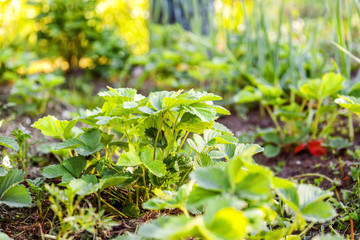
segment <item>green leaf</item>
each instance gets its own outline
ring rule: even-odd
[[[193,95],[201,101],[213,101],[222,100],[222,97],[219,96],[212,93],[209,93],[205,91],[201,92],[198,92],[191,90],[186,93],[183,94],[186,94]]]
[[[62,164],[57,164],[48,166],[42,169],[42,175],[46,178],[51,178],[64,177],[64,175],[67,180],[70,176],[70,180],[74,177],[78,179],[85,168],[87,162],[85,158],[80,156],[76,156],[78,157],[67,158],[69,159],[64,160]]]
[[[104,177],[100,180],[101,190],[103,190],[111,186],[116,186],[123,183],[129,179],[131,178],[129,177],[122,176],[118,176],[114,175],[116,176],[106,176]]]
[[[239,197],[254,200],[256,201],[263,200],[267,199],[271,197],[270,193],[271,183],[269,176],[259,173],[251,173],[246,176],[243,179],[240,183],[236,184],[236,192]]]
[[[24,173],[20,170],[16,169],[10,169],[6,175],[0,177],[0,196],[2,196],[7,189],[14,185],[19,183],[23,181],[23,177]]]
[[[84,146],[84,144],[78,139],[71,138],[73,139],[68,139],[62,142],[58,143],[56,143],[52,144],[54,150],[67,149],[71,149],[76,148],[80,146]]]
[[[241,104],[242,103],[257,102],[261,100],[262,98],[262,92],[257,89],[251,86],[248,86],[241,90],[233,97],[233,102]]]
[[[3,136],[1,137],[0,138],[0,145],[6,147],[13,149],[15,151],[19,151],[19,147],[18,143],[12,138]]]
[[[60,177],[67,173],[69,171],[60,164],[53,164],[55,165],[50,165],[46,167],[41,170],[42,174],[45,178],[55,178]]]
[[[148,170],[153,174],[159,177],[163,177],[166,173],[166,166],[162,161],[158,160],[152,160],[152,151],[150,147],[146,147],[141,149],[141,153],[140,157],[141,161]]]
[[[0,232],[0,240],[12,240],[12,238],[11,238],[7,235],[4,233]]]
[[[261,135],[261,136],[264,141],[269,143],[280,144],[280,137],[278,133],[274,132],[267,132]]]
[[[39,193],[43,190],[42,185],[44,183],[44,179],[40,177],[36,177],[38,178],[31,180],[33,179],[28,179],[26,180],[27,184],[31,187],[32,190]]]
[[[336,100],[335,98],[335,103],[339,104],[341,107],[345,108],[354,113],[360,116],[360,98],[357,98],[349,96],[339,96]]]
[[[212,106],[216,113],[225,115],[229,115],[231,114],[230,111],[229,111],[225,108],[221,106]]]
[[[0,166],[0,177],[5,176],[6,175],[8,171],[2,166]]]
[[[218,146],[220,150],[226,154],[229,160],[230,159],[237,157],[242,157],[244,161],[245,158],[252,159],[252,156],[260,152],[264,149],[257,144],[248,144],[238,143],[236,144],[222,144]]]
[[[320,94],[322,98],[333,95],[334,94],[338,92],[342,89],[343,89],[342,82],[343,84],[344,78],[340,75],[342,74],[329,73],[325,73],[322,78],[322,82],[321,87]]]
[[[329,191],[325,191],[318,187],[312,185],[304,184],[299,184],[297,188],[298,193],[299,197],[299,204],[301,209],[302,209],[308,205],[316,201],[320,201],[333,195],[333,193]]]
[[[184,107],[185,111],[187,111],[192,114],[197,116],[198,117],[204,122],[208,122],[213,121],[216,117],[216,111],[210,106],[204,103],[195,103]]]
[[[178,191],[169,191],[167,190],[163,191],[159,189],[154,190],[157,197],[151,199],[143,204],[143,207],[147,209],[155,210],[170,209],[179,208],[185,205],[186,202],[188,198],[192,188],[192,186],[188,184],[189,185],[182,185],[179,189]]]
[[[228,134],[232,134],[231,129],[230,131],[227,127],[220,123],[216,122],[214,122],[213,129],[217,131],[220,131],[221,133]]]
[[[282,240],[284,235],[286,234],[286,228],[283,228],[279,229],[273,230],[267,233],[265,239],[266,240]]]
[[[325,235],[320,235],[316,236],[313,238],[311,239],[314,240],[345,240],[345,238],[338,236],[332,236],[331,234],[327,234]]]
[[[152,161],[144,163],[144,165],[150,172],[158,177],[162,177],[165,176],[166,172],[166,166],[162,161],[158,160],[153,160],[155,161]]]
[[[85,175],[80,178],[82,179],[74,179],[69,183],[69,187],[77,194],[81,196],[85,196],[93,193],[97,191],[101,188],[101,185],[99,184],[97,179],[95,175]]]
[[[333,95],[338,92],[343,88],[342,83],[344,79],[340,74],[330,73],[325,73],[320,81],[320,79],[314,79],[309,81],[303,85],[301,86],[300,91],[304,96],[310,99],[314,99],[318,100],[323,99],[326,97]]]
[[[63,160],[62,166],[76,178],[79,178],[81,174],[85,168],[87,161],[84,157],[78,156]]]
[[[88,156],[99,151],[103,149],[104,145],[100,142],[101,140],[101,131],[98,129],[90,129],[92,130],[86,132],[80,136],[80,140],[84,143],[83,146],[78,147],[76,150],[80,155],[84,156]]]
[[[212,167],[204,167],[194,171],[190,174],[191,179],[192,179],[201,187],[208,190],[212,190],[225,191],[229,189],[230,187],[230,183],[229,185],[228,179],[224,170],[214,166],[210,166]]]
[[[60,139],[67,139],[73,137],[74,137],[74,133],[70,130],[76,125],[77,120],[68,121],[62,120],[63,121],[58,120],[53,116],[49,115],[40,119],[31,126],[40,130],[41,130],[42,134],[46,136],[49,136]]]
[[[180,123],[178,124],[178,128],[181,130],[183,130],[196,133],[201,134],[205,131],[204,130],[211,128],[213,126],[213,122],[203,122],[200,118],[193,114],[186,112],[182,117]]]
[[[335,210],[331,205],[331,204],[320,201],[316,201],[307,205],[303,208],[301,210],[302,216],[308,221],[323,222],[328,221],[335,217],[337,215]]]
[[[229,134],[223,134],[225,135],[218,136],[213,139],[215,139],[217,144],[237,144],[239,140],[234,136]]]
[[[209,190],[203,188],[196,185],[192,188],[192,190],[187,201],[187,206],[192,207],[199,207],[204,206],[204,205],[208,200],[213,198],[219,196],[219,191]]]
[[[161,217],[156,220],[150,222],[140,226],[139,231],[139,235],[149,238],[160,239],[176,240],[184,238],[189,236],[193,236],[192,232],[195,234],[194,228],[196,228],[196,224],[193,224],[193,219],[187,217],[183,215],[177,216],[167,216]]]
[[[227,207],[229,208],[224,208],[217,212],[208,228],[209,230],[217,236],[222,239],[226,239],[233,240],[241,239],[245,236],[247,227],[249,223],[248,219],[244,215],[241,211],[238,211],[231,207]]]
[[[294,212],[298,212],[300,206],[299,201],[299,196],[297,190],[295,186],[291,181],[284,179],[276,177],[273,177],[272,182],[275,188],[276,193],[278,194],[282,201],[284,201]]]
[[[210,156],[206,155],[208,154],[200,153],[202,154],[195,154],[194,159],[194,167],[193,165],[194,170],[198,169],[202,167],[212,166],[213,164],[213,162]]]
[[[31,198],[26,188],[22,185],[18,185],[19,183],[23,181],[23,175],[24,173],[20,170],[16,169],[12,169],[8,171],[6,175],[0,177],[0,203],[6,204],[11,207],[22,207],[29,206],[31,203]]]
[[[157,111],[159,111],[163,109],[163,100],[165,97],[169,97],[174,94],[174,92],[162,91],[157,91],[159,92],[154,92],[150,93],[149,97],[148,97],[151,104]]]
[[[101,140],[101,136],[102,132],[100,130],[96,129],[92,129],[80,135],[80,141],[79,139],[71,138],[73,139],[68,139],[60,143],[57,143],[53,144],[55,150],[64,149],[71,149],[76,148],[76,150],[80,155],[84,156],[88,156],[101,150],[105,146],[100,142]]]
[[[124,152],[120,155],[118,160],[116,164],[116,165],[121,166],[137,166],[142,164],[142,163],[139,156],[136,152],[132,151],[128,151],[130,152]]]
[[[136,100],[140,100],[141,99],[141,95],[136,94],[136,89],[128,88],[115,88],[108,87],[109,91],[104,91],[99,93],[98,95],[105,99],[107,101],[115,103],[122,103],[128,101],[134,100],[136,97]]]
[[[0,199],[0,203],[4,203],[10,207],[27,207],[31,205],[31,197],[28,191],[24,185],[18,185],[9,188],[3,193]]]
[[[267,144],[266,146],[265,144],[264,151],[264,155],[269,158],[275,157],[279,154],[281,149],[280,148],[280,147],[272,145],[273,144]]]

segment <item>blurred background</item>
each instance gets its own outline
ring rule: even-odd
[[[95,94],[107,85],[118,87],[133,87],[144,93],[154,90],[164,89],[169,90],[194,88],[214,92],[224,97],[224,106],[238,102],[236,95],[250,86],[272,86],[286,93],[297,87],[301,81],[318,77],[331,70],[340,72],[347,78],[357,82],[358,63],[338,47],[342,47],[357,57],[359,51],[359,33],[360,5],[358,0],[201,0],[0,0],[0,88],[1,114],[11,111],[32,116],[39,116],[59,105],[89,108],[98,106],[100,100]]]

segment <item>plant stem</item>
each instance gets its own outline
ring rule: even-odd
[[[350,141],[352,141],[353,143],[354,139],[354,130],[353,123],[352,112],[349,111],[348,114],[348,123],[349,133],[349,137]]]
[[[333,184],[334,184],[337,182],[333,180],[326,176],[322,174],[316,173],[307,173],[305,174],[300,174],[289,178],[292,179],[296,178],[309,177],[321,177],[327,180]]]
[[[190,132],[187,132],[184,137],[179,148],[179,151],[181,149]]]
[[[133,203],[131,190],[129,186],[128,188],[128,197],[129,203]]]
[[[145,169],[142,165],[141,167],[143,172],[143,181],[145,189],[145,195],[146,199],[144,200],[150,199],[148,191],[146,182]]]
[[[182,184],[186,177],[192,169],[192,167],[190,167],[181,180],[179,184],[179,186]]]
[[[156,137],[154,145],[153,160],[154,161],[156,156],[156,152],[158,139],[161,131],[163,121],[163,117],[165,113],[164,112],[161,116],[160,123]]]
[[[179,113],[175,121],[172,129],[172,133],[174,134],[175,132],[175,127],[180,116],[180,113]],[[175,137],[176,137],[176,136],[175,135]]]
[[[276,117],[273,113],[269,106],[265,104],[263,105],[271,118],[275,125],[276,129],[281,136],[284,137],[284,135],[283,130],[282,130]]]
[[[302,237],[312,228],[315,223],[316,222],[312,222],[298,235],[301,237]]]
[[[322,99],[321,97],[318,101],[317,110],[315,116],[315,117],[312,128],[312,139],[315,139],[317,135],[319,120],[320,116],[320,112],[322,103]]]
[[[98,201],[98,209],[100,212],[101,208],[101,201],[100,188],[97,193]]]
[[[296,228],[297,224],[300,214],[296,214],[296,217],[289,230],[287,234],[287,236],[290,236],[292,233]]]
[[[189,213],[185,207],[183,206],[181,206],[180,209],[184,214],[185,216],[189,218],[190,217]]]
[[[135,188],[136,198],[136,205],[139,206],[139,188]]]
[[[128,218],[126,215],[118,210],[110,204],[106,202],[103,198],[100,197],[100,200],[106,205],[114,211],[120,215],[126,218]]]

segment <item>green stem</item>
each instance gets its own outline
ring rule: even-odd
[[[179,184],[179,186],[182,185],[182,184],[186,177],[192,169],[192,167],[190,167],[181,180]]]
[[[110,164],[107,164],[108,167],[113,170],[119,174],[122,174],[120,171],[115,168]]]
[[[156,152],[158,139],[161,131],[163,121],[163,117],[165,114],[164,112],[161,116],[160,123],[156,137],[154,145],[153,160],[154,161],[156,156]]]
[[[315,117],[312,128],[312,139],[316,139],[317,134],[318,130],[318,126],[320,117],[320,112],[322,103],[322,99],[320,98],[318,102],[317,109]]]
[[[190,132],[187,132],[184,137],[179,148],[179,151],[181,149]]]
[[[354,130],[353,123],[352,112],[349,111],[348,116],[348,123],[349,133],[349,137],[350,141],[352,141],[353,143],[354,139]]]
[[[129,203],[133,203],[131,190],[129,186],[128,188],[128,197]]]
[[[135,188],[136,198],[136,205],[139,206],[139,188]]]
[[[287,236],[290,236],[292,233],[296,228],[298,220],[299,220],[300,214],[297,214],[295,219],[290,228],[287,234]]]
[[[185,216],[189,218],[190,216],[190,215],[187,209],[185,208],[187,207],[181,206],[180,209],[184,214]]]
[[[118,210],[110,204],[100,197],[100,200],[106,205],[114,211],[118,213],[120,215],[126,218],[128,218],[126,215]]]
[[[327,125],[323,128],[319,135],[319,136],[323,136],[325,133],[329,132],[333,129],[333,125],[337,117],[337,112],[332,112],[331,116],[330,121],[328,121]]]
[[[314,226],[315,222],[312,222],[299,234],[300,238],[301,238]]]
[[[150,199],[147,187],[146,181],[145,170],[145,169],[142,165],[141,169],[142,167],[143,175],[143,181],[145,189],[145,195],[146,199],[144,200]]]
[[[292,179],[296,178],[309,177],[321,177],[327,180],[333,184],[334,184],[337,182],[328,177],[322,174],[316,173],[305,173],[307,174],[302,174],[291,177],[289,178]]]
[[[274,123],[277,131],[282,137],[284,137],[284,133],[280,126],[280,125],[276,117],[268,105],[265,104],[263,105],[266,110]]]
[[[97,193],[98,203],[98,209],[100,212],[101,208],[101,201],[100,188]]]
[[[174,123],[172,131],[173,135],[175,132],[175,127],[180,116],[180,113],[179,113]],[[175,135],[175,137],[176,137],[176,136]]]

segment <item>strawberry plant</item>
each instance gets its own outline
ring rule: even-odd
[[[14,139],[10,137],[0,137],[0,146],[3,146],[12,150],[13,150],[14,154],[11,155],[7,154],[4,150],[4,156],[5,154],[8,159],[9,157],[9,162],[8,167],[11,167],[13,163],[25,173],[25,177],[26,179],[28,169],[29,161],[28,149],[32,144],[28,143],[27,140],[31,139],[29,132],[25,130],[21,125],[20,128],[12,131],[12,135],[16,138]]]
[[[293,235],[295,230],[303,230],[306,225],[306,221],[318,222],[322,223],[335,217],[336,213],[332,205],[324,200],[332,195],[330,191],[324,191],[314,186],[302,184],[296,184],[290,181],[273,176],[271,171],[254,163],[251,157],[258,152],[258,145],[248,145],[231,158],[229,162],[213,166],[201,167],[190,174],[191,182],[180,187],[177,191],[168,191],[156,190],[157,197],[144,203],[143,207],[151,210],[170,209],[179,208],[184,214],[176,216],[164,216],[143,225],[139,229],[138,234],[144,239],[176,239],[192,237],[207,239],[280,239],[284,238],[299,239],[308,229],[300,235]],[[120,239],[133,239],[131,235]]]
[[[114,224],[110,217],[104,216],[104,209],[97,213],[90,203],[88,207],[81,207],[80,203],[89,192],[87,187],[85,190],[80,188],[85,186],[79,186],[76,184],[69,184],[66,189],[62,190],[53,184],[45,186],[50,195],[49,199],[51,203],[51,208],[59,220],[61,226],[57,235],[57,239],[68,239],[72,235],[81,233],[85,235],[89,232],[93,237],[100,235],[101,230],[110,229]]]
[[[280,88],[262,82],[262,81],[253,79],[255,86],[246,86],[244,90],[240,91],[233,97],[233,101],[240,104],[254,102],[260,102],[261,106],[265,109],[275,125],[275,129],[259,132],[258,136],[264,140],[265,148],[264,154],[269,157],[276,157],[280,152],[281,147],[290,144],[305,143],[308,133],[311,133],[311,139],[316,140],[320,137],[329,136],[332,131],[332,127],[337,115],[336,106],[329,104],[324,105],[324,101],[328,101],[328,98],[333,96],[343,89],[343,84],[344,79],[340,74],[330,73],[325,73],[321,79],[314,79],[298,82],[299,88],[295,91],[302,99],[301,105],[294,101],[289,101],[286,97],[285,92]],[[320,123],[326,123],[319,134],[318,127]],[[316,105],[316,110],[312,109],[314,104]]]
[[[58,120],[52,116],[45,117],[34,123],[33,127],[39,129],[44,135],[54,137],[63,141],[52,144],[52,149],[68,149],[69,157],[59,164],[48,166],[41,171],[46,178],[62,178],[62,184],[66,186],[74,180],[90,185],[88,174],[94,174],[100,177],[90,180],[95,190],[88,193],[96,192],[100,200],[100,191],[106,187],[115,185],[127,188],[129,194],[126,206],[137,206],[142,201],[150,199],[154,188],[174,189],[180,184],[187,180],[189,172],[194,168],[211,164],[221,158],[232,156],[239,147],[236,139],[227,128],[216,122],[217,114],[230,114],[227,110],[212,102],[222,98],[211,93],[191,91],[185,92],[181,91],[173,92],[164,91],[151,93],[148,98],[136,93],[136,89],[129,89],[121,88],[117,89],[109,88],[109,91],[98,93],[106,101],[101,108],[84,111],[79,118],[71,121]],[[186,141],[191,132],[194,138],[201,138],[199,134],[203,134],[209,143],[210,150],[201,149],[193,155],[183,153]],[[88,126],[79,129],[75,126],[78,121]],[[188,144],[197,149],[201,148],[193,145],[195,144]],[[109,179],[113,182],[110,186]],[[229,145],[228,149],[225,145]]]
[[[312,139],[316,139],[318,136],[318,127],[321,117],[329,110],[324,110],[322,105],[324,100],[329,97],[334,95],[340,91],[343,87],[342,85],[344,78],[339,74],[327,73],[320,79],[314,79],[307,82],[300,87],[300,94],[309,100],[316,100],[317,108],[314,120],[312,124]],[[333,122],[330,121],[327,123],[331,126]],[[336,112],[332,111],[332,114],[336,116]],[[322,130],[324,131],[328,128],[326,127]]]

